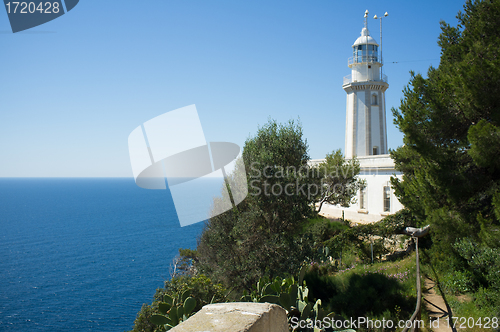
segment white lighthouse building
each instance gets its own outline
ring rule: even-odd
[[[368,12],[365,12],[365,25],[361,32],[361,36],[357,38],[353,45],[353,55],[348,61],[348,66],[351,70],[351,75],[344,77],[343,88],[347,92],[346,113],[346,128],[345,149],[344,153],[346,158],[375,155],[387,154],[387,142],[385,108],[385,92],[389,86],[387,82],[387,77],[381,73],[382,63],[378,53],[379,46],[373,37],[371,37],[367,26],[367,18]]]
[[[381,47],[370,34],[367,23],[368,11],[365,11],[365,24],[361,31],[361,36],[357,38],[352,46],[353,54],[348,60],[348,66],[352,73],[344,78],[342,87],[347,94],[346,105],[346,131],[344,156],[349,159],[354,157],[358,158],[361,167],[360,178],[365,180],[366,186],[360,190],[357,196],[357,202],[348,208],[328,205],[324,206],[321,211],[325,215],[339,218],[343,214],[346,219],[358,222],[372,222],[380,220],[385,216],[394,213],[404,207],[396,198],[390,185],[391,176],[401,177],[400,173],[395,170],[393,161],[388,153],[386,119],[385,93],[389,86],[387,76],[382,74],[382,66]],[[319,163],[324,160],[311,160],[313,164]]]

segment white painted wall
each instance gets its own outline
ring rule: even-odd
[[[371,144],[370,153],[372,153],[374,145],[378,147],[378,154],[382,154],[383,153],[380,148],[381,148],[381,140],[380,125],[379,106],[377,105],[371,105]],[[370,100],[371,102],[372,94],[375,93],[378,97],[378,91],[372,91],[370,96]]]
[[[366,120],[365,122],[366,116],[365,93],[365,91],[357,91],[353,94],[355,94],[357,101],[356,124],[356,140],[355,149],[356,147],[355,154],[358,156],[362,156],[366,155]]]
[[[347,93],[346,102],[346,128],[345,149],[344,153],[346,157],[347,158],[352,158],[353,156],[353,111],[352,113],[353,105],[354,92],[349,92],[351,93]]]
[[[384,151],[381,151],[381,154],[385,154],[389,152],[387,142],[387,131],[386,112],[385,93],[385,91],[383,91],[381,100],[379,101],[380,105],[381,108],[382,106],[383,114],[383,134],[382,138],[384,141]]]
[[[361,64],[352,64],[351,67],[352,80],[355,82],[369,81],[376,80],[380,80],[380,69],[381,65],[378,63],[363,63]]]
[[[374,156],[359,157],[361,169],[360,178],[366,180],[367,184],[367,209],[361,210],[359,204],[359,193],[358,191],[356,203],[347,208],[325,204],[321,212],[328,217],[340,218],[343,210],[345,219],[361,223],[368,223],[377,221],[385,217],[386,215],[395,213],[404,207],[398,200],[391,187],[391,201],[389,213],[384,212],[383,191],[385,186],[390,186],[390,178],[394,176],[401,179],[403,174],[394,170],[394,163],[389,155],[380,155]],[[316,164],[323,161],[323,159],[311,160],[310,164]]]

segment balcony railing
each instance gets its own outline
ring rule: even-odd
[[[372,81],[377,82],[383,82],[388,83],[388,80],[387,75],[383,74],[381,79],[377,79],[359,80],[359,82],[368,82]],[[350,83],[358,82],[358,80],[353,80],[352,78],[352,74],[350,75],[348,75],[343,78],[343,85]]]
[[[354,57],[350,57],[348,60],[348,65],[351,65],[355,63],[372,63],[379,62],[378,60],[378,56],[358,56]]]

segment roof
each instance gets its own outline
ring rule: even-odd
[[[358,45],[365,44],[369,44],[379,46],[379,45],[375,40],[374,38],[370,36],[369,30],[365,27],[366,28],[363,28],[361,32],[361,36],[357,38],[357,39],[353,45],[353,47]]]

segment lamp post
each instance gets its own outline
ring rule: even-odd
[[[380,79],[383,80],[382,73],[383,60],[382,55],[382,18],[383,18],[388,16],[388,13],[386,11],[385,14],[383,16],[379,17],[376,15],[375,14],[374,19],[380,19],[380,61],[381,65],[380,70]]]

